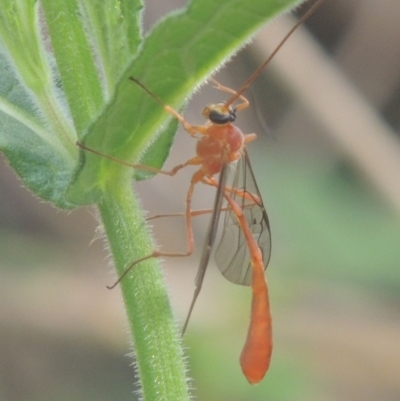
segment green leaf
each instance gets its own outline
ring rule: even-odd
[[[129,163],[139,162],[143,153],[155,139],[163,136],[162,128],[171,117],[158,103],[127,77],[132,76],[138,79],[161,100],[175,108],[179,109],[196,88],[217,68],[236,52],[265,22],[284,10],[299,3],[297,0],[279,1],[251,0],[223,0],[218,2],[211,0],[194,0],[188,8],[167,17],[153,29],[143,42],[140,52],[118,84],[114,97],[90,129],[85,141],[86,146]],[[70,199],[77,203],[90,203],[98,201],[108,181],[118,180],[121,175],[121,168],[116,163],[92,154],[86,154],[84,168],[69,193]],[[150,165],[155,165],[148,154],[146,158]]]
[[[161,169],[169,155],[169,152],[173,142],[174,137],[178,127],[178,120],[174,119],[170,119],[169,123],[167,125],[162,131],[162,135],[159,135],[157,141],[151,143],[146,150],[141,156],[139,161],[141,165],[147,166],[151,166],[158,169]],[[134,180],[138,180],[136,181],[147,179],[152,177],[155,173],[150,172],[142,170],[134,170]]]
[[[0,148],[4,153],[10,164],[27,186],[43,199],[52,201],[55,205],[61,208],[72,208],[72,204],[65,200],[65,190],[70,183],[77,159],[78,153],[73,144],[75,138],[74,131],[60,112],[61,107],[67,108],[61,95],[54,104],[50,99],[52,95],[56,96],[57,90],[54,86],[46,84],[38,70],[37,79],[44,84],[37,89],[36,93],[21,83],[22,75],[26,72],[26,82],[35,80],[30,75],[35,74],[32,70],[27,73],[24,69],[16,71],[9,58],[0,52]],[[27,65],[34,62],[34,54],[27,54],[26,59]],[[52,122],[45,118],[53,112],[54,117]]]
[[[101,1],[89,0],[58,2],[44,0],[40,3],[34,0],[2,0],[0,6],[0,34],[1,38],[0,61],[0,147],[11,165],[27,186],[42,198],[62,208],[72,208],[75,204],[66,200],[65,193],[75,173],[79,159],[79,151],[75,144],[78,136],[77,132],[83,132],[100,112],[112,94],[116,83],[136,52],[140,41],[139,12],[143,4],[138,0],[113,0]]]
[[[136,51],[141,39],[139,28],[140,10],[143,6],[140,0],[106,0],[102,1],[72,0],[64,2],[55,2],[51,0],[43,0],[42,2],[54,52],[63,87],[68,101],[77,131],[81,133],[100,111],[104,104],[112,95],[115,87],[115,83],[121,76]]]

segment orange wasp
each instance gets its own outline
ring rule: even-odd
[[[236,118],[236,112],[247,108],[250,104],[242,94],[258,76],[291,35],[321,4],[323,0],[318,0],[303,16],[288,33],[270,56],[248,79],[237,91],[228,88],[213,80],[217,89],[232,94],[225,103],[212,104],[204,108],[202,114],[208,121],[203,125],[192,125],[183,116],[166,104],[134,77],[129,78],[144,90],[168,112],[178,120],[189,134],[195,137],[199,136],[194,157],[168,171],[127,163],[89,148],[78,141],[79,146],[96,154],[134,168],[171,176],[187,166],[199,166],[198,170],[193,174],[186,198],[185,218],[186,222],[187,250],[183,253],[168,253],[155,250],[150,254],[131,263],[110,289],[115,287],[135,265],[150,258],[187,256],[193,253],[194,247],[192,224],[192,217],[206,211],[195,212],[190,208],[195,185],[200,182],[217,188],[206,244],[196,278],[196,288],[182,332],[186,330],[195,302],[200,292],[215,239],[221,210],[226,212],[222,237],[215,254],[216,263],[225,278],[236,284],[252,286],[252,300],[250,322],[246,341],[240,356],[241,368],[248,381],[253,384],[260,382],[269,368],[272,351],[272,327],[268,287],[264,272],[270,260],[271,248],[271,239],[269,222],[254,175],[245,146],[256,138],[256,134],[243,134],[240,129],[233,124]],[[228,169],[236,163],[235,177],[231,185],[227,185]],[[213,176],[219,173],[219,182]],[[237,106],[233,104],[238,100],[242,101]],[[225,199],[226,206],[222,207]]]

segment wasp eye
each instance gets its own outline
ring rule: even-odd
[[[207,106],[203,111],[203,116],[209,119],[212,123],[220,125],[226,124],[235,121],[236,117],[236,108],[231,105],[227,108],[226,108],[225,104],[221,103],[215,105]]]

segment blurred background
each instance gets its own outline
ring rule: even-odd
[[[248,149],[270,219],[273,242],[272,258],[267,272],[273,311],[275,348],[270,372],[260,385],[250,386],[242,375],[238,360],[247,330],[251,289],[233,285],[224,279],[212,262],[184,341],[195,395],[199,400],[348,401],[398,401],[400,397],[400,59],[400,3],[396,0],[326,0],[317,13],[293,36],[247,93],[252,107],[239,115],[238,124],[246,133],[256,132],[259,138]],[[135,388],[125,318],[118,288],[110,292],[104,287],[114,279],[98,226],[95,210],[87,207],[68,213],[58,211],[31,195],[1,158],[0,183],[0,401],[34,400],[131,400]],[[292,27],[293,21],[288,17],[277,20],[258,34],[257,39],[229,62],[215,77],[224,84],[237,89]],[[177,322],[183,322],[194,290],[194,279],[208,222],[207,216],[195,218],[196,251],[190,259],[163,261]],[[182,211],[192,169],[188,169],[172,179],[158,177],[135,186],[148,214]],[[155,237],[164,250],[182,249],[184,242],[183,220],[165,218],[154,223]],[[185,114],[189,122],[202,123],[200,112],[205,104],[225,99],[223,94],[205,85],[192,99]],[[194,142],[180,130],[166,169],[194,155]],[[146,30],[167,12],[185,5],[185,1],[151,2],[145,10]],[[199,186],[194,207],[207,207],[212,204],[213,191]],[[310,6],[306,4],[297,11],[302,13]]]

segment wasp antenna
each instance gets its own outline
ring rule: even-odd
[[[139,86],[146,92],[156,101],[165,108],[166,106],[166,104],[152,92],[142,83],[137,79],[131,76],[130,75],[129,79],[134,82]]]
[[[273,58],[276,54],[290,37],[297,29],[301,25],[320,7],[324,0],[318,0],[298,21],[293,27],[286,35],[271,54],[255,71],[238,90],[234,95],[229,98],[225,104],[227,107],[237,100],[250,85],[261,73]]]

